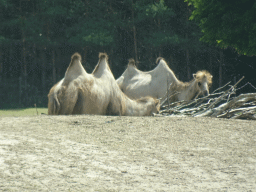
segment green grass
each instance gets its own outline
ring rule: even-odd
[[[41,113],[48,114],[48,109],[46,108],[37,108],[37,110],[36,112],[36,108],[24,108],[20,109],[12,109],[0,110],[0,117],[7,116],[12,116],[16,117],[21,116],[36,116],[38,111],[38,115],[41,115]]]

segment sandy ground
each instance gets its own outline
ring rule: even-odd
[[[110,191],[213,191],[228,191],[232,192],[239,191],[256,191],[256,121],[218,119],[206,118],[174,117],[121,117],[99,116],[45,116],[31,117],[0,117],[0,191],[97,191],[101,192]]]

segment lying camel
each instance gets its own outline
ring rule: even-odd
[[[160,108],[160,101],[151,97],[146,97],[135,100],[130,99],[122,92],[117,84],[108,64],[108,56],[104,53],[99,53],[99,61],[92,74],[88,74],[83,67],[81,63],[81,56],[76,52],[71,58],[70,64],[65,74],[64,78],[52,87],[48,95],[48,115],[59,115],[82,114],[112,115],[142,116],[148,116],[158,112]]]
[[[168,93],[169,95],[174,94],[171,98],[170,102],[181,101],[183,100],[188,101],[200,95],[200,94],[207,95],[209,94],[209,88],[212,83],[212,75],[208,72],[204,70],[203,71],[199,71],[195,74],[193,74],[193,79],[189,82],[183,82],[177,79],[173,71],[169,68],[167,64],[163,58],[157,58],[157,67],[151,71],[145,72],[141,71],[136,68],[134,60],[130,58],[127,68],[124,72],[116,81],[119,86],[124,93],[131,98],[138,98],[146,96],[149,96],[161,99],[161,101],[165,100],[167,93],[167,85],[169,90]]]

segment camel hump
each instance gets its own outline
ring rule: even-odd
[[[70,66],[72,66],[75,61],[80,61],[81,63],[81,59],[82,59],[80,54],[78,53],[74,53],[71,58],[71,61]]]
[[[165,61],[163,57],[158,57],[156,61],[157,66],[159,64],[161,60],[164,60]]]
[[[108,60],[108,55],[105,53],[99,53],[99,62],[103,60],[104,59]]]
[[[132,58],[131,57],[128,61],[128,65],[136,66],[135,65],[135,60]]]

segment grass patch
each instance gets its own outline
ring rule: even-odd
[[[41,113],[48,114],[48,109],[46,108],[37,108],[37,110],[36,112],[36,108],[23,108],[21,109],[14,109],[16,110],[12,109],[0,110],[0,116],[12,116],[16,117],[21,116],[36,116],[38,111],[38,115],[41,115]]]

